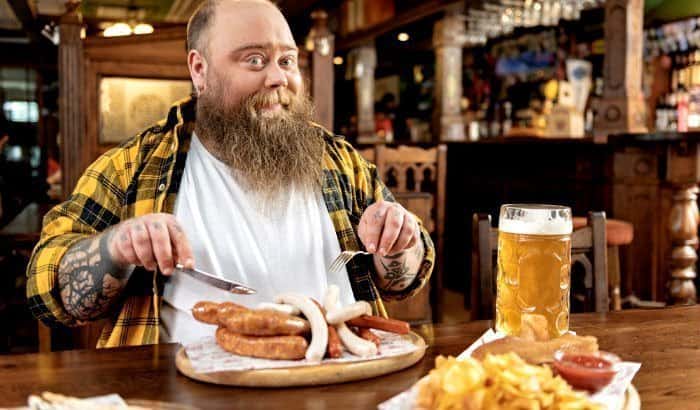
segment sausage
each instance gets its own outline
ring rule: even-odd
[[[375,316],[364,315],[357,318],[349,320],[347,324],[352,326],[376,329],[399,334],[406,334],[410,332],[410,327],[409,323],[403,321]]]
[[[335,325],[363,315],[372,315],[372,309],[370,304],[364,301],[359,301],[352,304],[338,308],[331,309],[327,309],[326,319],[328,323]]]
[[[255,336],[301,335],[309,332],[310,328],[308,321],[301,318],[273,311],[263,311],[247,310],[221,318],[219,318],[219,324],[225,327],[232,332],[243,335]]]
[[[354,355],[362,357],[367,357],[376,355],[378,350],[376,346],[372,343],[359,337],[350,330],[344,322],[340,322],[339,324],[335,325],[339,338],[344,346]],[[338,302],[339,291],[337,286],[333,285],[328,287],[323,299],[326,310],[338,309],[339,300]]]
[[[300,310],[293,306],[286,304],[280,304],[263,302],[257,305],[256,308],[258,310],[270,310],[288,314],[290,315],[297,316],[300,314]]]
[[[214,302],[204,301],[200,301],[193,306],[191,310],[194,318],[199,321],[204,323],[216,325],[218,324],[218,319],[217,319],[219,304]]]
[[[345,323],[340,323],[336,328],[340,339],[345,347],[353,354],[360,357],[368,357],[376,355],[378,351],[377,345],[367,340],[361,338],[349,329]]]
[[[375,334],[368,328],[363,327],[359,327],[358,330],[358,335],[362,338],[364,339],[372,342],[379,348],[381,341],[379,337]]]
[[[216,332],[216,341],[224,350],[238,355],[255,357],[269,359],[292,360],[304,359],[308,344],[306,340],[303,336],[275,336],[265,337],[247,336],[234,333],[223,327],[219,327]]]
[[[328,325],[328,344],[327,353],[330,358],[338,358],[342,356],[342,344],[336,329],[333,325]]]
[[[235,313],[244,312],[250,310],[246,307],[232,302],[224,302],[219,305],[218,313],[218,317],[219,321],[226,317],[230,316]]]
[[[310,324],[311,330],[311,343],[306,351],[305,358],[309,361],[316,362],[320,362],[325,354],[328,343],[328,328],[324,317],[318,306],[308,297],[299,294],[291,293],[284,293],[275,297],[275,303],[283,303],[290,304],[299,308]]]
[[[249,310],[243,306],[230,302],[219,303],[208,301],[200,301],[193,306],[191,310],[194,318],[198,321],[218,326],[220,317],[230,315],[234,312],[239,312]]]
[[[327,324],[328,334],[328,344],[327,348],[326,355],[331,358],[338,358],[342,356],[342,344],[337,332],[334,326]],[[312,300],[319,308],[321,312],[324,317],[326,316],[326,310],[319,302],[312,298]]]
[[[323,300],[323,307],[328,311],[332,310],[337,309],[338,305],[339,297],[339,287],[336,285],[329,285],[324,295]]]

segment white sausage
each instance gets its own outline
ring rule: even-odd
[[[366,357],[375,356],[378,351],[377,346],[372,342],[361,338],[350,330],[345,323],[340,323],[336,328],[340,339],[346,348],[353,354],[360,357]]]
[[[328,342],[328,329],[327,324],[319,307],[308,297],[299,294],[291,293],[284,293],[275,297],[275,302],[293,305],[301,311],[309,322],[311,327],[311,341],[304,357],[309,361],[320,362],[325,354]]]
[[[372,309],[370,304],[365,301],[359,301],[343,307],[332,309],[333,310],[327,308],[326,319],[329,324],[337,325],[363,315],[372,315]]]
[[[291,315],[296,316],[300,315],[301,311],[297,307],[287,304],[280,304],[274,303],[262,302],[256,306],[256,310],[270,310]]]
[[[329,285],[325,293],[323,298],[322,303],[327,313],[328,311],[334,310],[338,308],[339,292],[339,287],[336,285]]]
[[[378,350],[375,344],[358,336],[349,329],[345,323],[341,321],[336,327],[340,339],[344,346],[353,354],[360,357],[367,357],[376,355]],[[339,307],[339,290],[337,286],[333,285],[328,287],[323,299],[323,304],[327,312],[342,310]],[[370,308],[370,315],[371,313],[371,306]]]

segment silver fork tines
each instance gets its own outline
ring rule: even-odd
[[[370,253],[362,251],[342,251],[334,260],[327,269],[328,272],[337,272],[352,259],[359,254],[370,255]]]

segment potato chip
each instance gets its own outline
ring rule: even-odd
[[[592,403],[584,393],[574,391],[562,378],[554,375],[548,366],[536,366],[528,364],[514,353],[500,355],[487,355],[482,362],[469,358],[462,360],[440,356],[436,358],[436,366],[419,385],[416,405],[416,409],[457,410],[497,409],[514,410],[551,410],[573,409],[582,410],[603,409],[600,405]]]

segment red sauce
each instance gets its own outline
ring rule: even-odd
[[[558,374],[576,389],[592,391],[596,391],[609,384],[616,372],[612,362],[603,358],[594,355],[572,354],[563,354],[555,358],[553,365]]]

